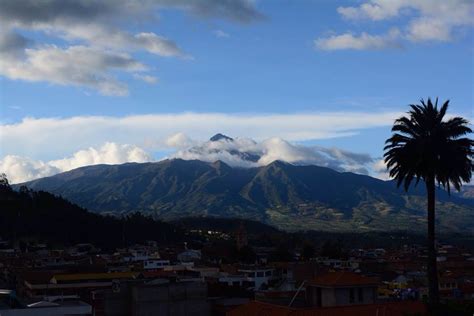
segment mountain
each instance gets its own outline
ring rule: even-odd
[[[230,217],[256,220],[287,230],[315,229],[333,231],[415,230],[425,229],[425,204],[424,189],[421,184],[406,194],[392,182],[347,172],[338,172],[328,168],[316,166],[298,166],[278,161],[259,168],[243,168],[231,167],[220,161],[211,163],[195,160],[172,159],[154,163],[131,163],[119,165],[99,165],[84,167],[50,177],[25,183],[29,188],[48,191],[62,196],[97,213],[125,214],[138,211],[159,219],[174,220],[185,217]],[[474,201],[456,196],[448,196],[443,190],[438,190],[438,227],[443,231],[474,232]]]
[[[219,133],[215,135],[210,138],[210,141],[214,141],[213,142],[222,140],[229,141],[233,141],[233,138],[227,136],[220,133]]]

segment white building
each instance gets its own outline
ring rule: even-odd
[[[244,275],[248,280],[254,284],[254,288],[257,290],[261,288],[263,284],[268,285],[270,281],[274,279],[275,277],[275,270],[272,268],[250,268],[248,269],[242,269],[238,270],[238,272]]]
[[[162,269],[168,266],[170,266],[170,262],[169,260],[155,259],[149,259],[144,261],[143,262],[143,269],[145,270],[149,270]]]

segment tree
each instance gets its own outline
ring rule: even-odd
[[[302,253],[302,258],[307,261],[314,257],[315,251],[314,247],[311,244],[307,243],[306,243],[303,248]]]
[[[294,255],[289,251],[288,247],[283,244],[280,244],[270,255],[270,261],[275,262],[290,262],[294,260]]]
[[[320,256],[335,259],[341,259],[345,256],[343,250],[344,246],[341,240],[339,239],[335,240],[327,239],[322,245],[319,254]]]
[[[391,176],[396,179],[398,187],[403,183],[406,192],[409,188],[411,183],[416,178],[415,187],[421,179],[426,184],[427,198],[428,236],[428,261],[429,303],[432,311],[439,303],[438,279],[436,261],[435,234],[435,187],[436,183],[449,192],[452,186],[459,191],[462,184],[470,181],[473,168],[473,160],[474,154],[473,149],[474,141],[464,136],[472,132],[468,121],[461,117],[454,117],[443,121],[449,105],[449,99],[438,110],[438,99],[433,103],[430,98],[428,101],[421,100],[421,105],[410,105],[411,110],[404,116],[397,119],[392,128],[393,135],[386,141],[384,159]]]
[[[0,187],[5,187],[9,188],[10,187],[8,179],[6,174],[5,173],[1,173],[0,176]]]
[[[249,246],[245,246],[238,250],[238,260],[243,263],[249,264],[253,264],[255,263],[257,258],[256,254],[253,249]]]

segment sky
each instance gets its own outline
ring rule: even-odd
[[[0,5],[0,172],[5,172],[12,182],[21,182],[92,164],[154,161],[169,157],[190,157],[205,160],[219,159],[241,166],[224,156],[209,155],[212,144],[206,141],[213,135],[220,132],[240,140],[233,145],[238,150],[252,150],[262,154],[261,165],[275,159],[296,163],[316,164],[387,178],[381,158],[384,144],[394,120],[408,110],[408,105],[430,97],[450,100],[450,114],[464,116],[472,121],[474,101],[474,2],[467,0],[362,0],[349,1],[315,0],[286,1],[280,0],[67,0],[1,0]],[[189,155],[189,147],[204,149],[198,156]]]

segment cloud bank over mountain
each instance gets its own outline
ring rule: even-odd
[[[188,148],[179,150],[169,157],[187,160],[198,160],[212,162],[220,160],[231,166],[238,167],[256,167],[266,165],[276,160],[279,160],[298,165],[316,165],[328,167],[340,171],[349,171],[364,174],[369,174],[369,169],[374,160],[370,155],[350,152],[336,148],[327,148],[319,146],[308,146],[293,144],[281,138],[274,137],[258,142],[248,138],[238,138],[234,139],[221,135],[210,140]]]
[[[0,160],[0,172],[7,174],[10,182],[15,183],[19,183],[38,178],[45,177],[84,166],[100,164],[120,164],[130,162],[145,162],[153,160],[152,156],[142,149],[136,146],[124,144],[106,143],[98,148],[89,148],[75,152],[72,156],[63,159],[53,160],[45,162],[41,160],[35,160],[25,156],[9,155]]]
[[[238,138],[234,139],[220,134],[208,141],[201,142],[191,139],[182,133],[178,133],[165,140],[168,146],[176,150],[172,155],[159,159],[176,158],[187,160],[199,160],[209,162],[222,161],[233,167],[249,168],[267,165],[276,160],[283,161],[297,165],[316,165],[328,167],[340,171],[348,171],[363,174],[377,175],[378,170],[373,168],[378,162],[366,154],[355,153],[335,148],[328,148],[317,146],[305,146],[291,143],[280,138],[274,137],[258,142],[248,138]],[[113,143],[109,142],[97,148],[92,147],[75,152],[72,156],[62,159],[46,161],[32,159],[24,156],[8,155],[0,160],[0,172],[5,172],[12,183],[19,183],[67,171],[84,166],[100,164],[120,164],[130,162],[151,162],[156,160],[151,153],[135,145]]]

